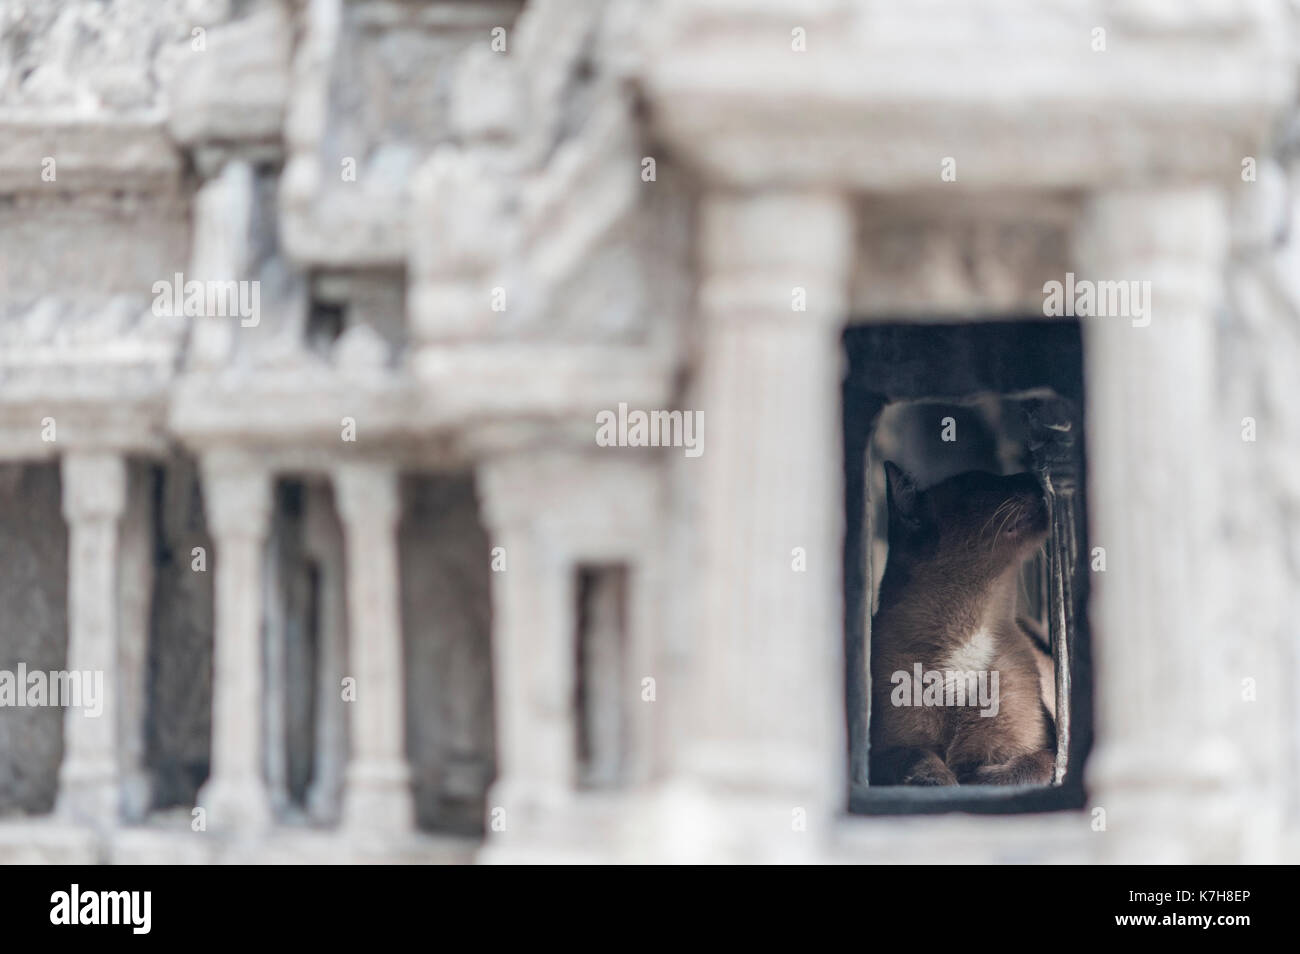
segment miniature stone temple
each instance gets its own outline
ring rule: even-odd
[[[1300,444],[1295,11],[1279,0],[899,4],[810,0],[69,0],[0,10],[0,671],[103,673],[102,706],[0,705],[0,862],[443,861],[1293,861],[1300,846],[1300,724],[1290,686],[1300,671]],[[1024,409],[1026,454],[1053,494],[1052,537],[1034,596],[1056,647],[1060,797],[955,805],[871,789],[865,758],[870,631],[873,429],[890,402],[992,396]],[[1049,314],[1045,288],[1079,281],[1149,287],[1142,314]],[[690,441],[596,438],[602,416],[699,423]]]

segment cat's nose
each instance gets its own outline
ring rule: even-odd
[[[1016,476],[1016,486],[1015,490],[1019,503],[1020,516],[1016,523],[1017,529],[1021,531],[1037,529],[1045,527],[1048,521],[1048,506],[1046,494],[1041,484],[1033,474],[1025,473]]]

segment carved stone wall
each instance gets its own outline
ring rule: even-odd
[[[1300,487],[1294,369],[1300,361],[1300,218],[1294,125],[1295,12],[1280,0],[1175,5],[1104,0],[884,3],[707,0],[62,0],[0,9],[0,668],[95,665],[115,694],[111,722],[87,725],[54,708],[0,712],[0,860],[1021,860],[1280,860],[1300,850],[1300,718],[1288,681],[1300,675]],[[997,819],[936,817],[903,823],[848,814],[846,667],[860,662],[843,644],[842,339],[850,324],[984,321],[1042,314],[1044,283],[1070,272],[1153,283],[1151,327],[1083,322],[1089,541],[1107,548],[1110,568],[1089,587],[1097,714],[1083,809]],[[704,449],[600,446],[595,415],[620,408],[704,413]],[[258,290],[256,314],[166,314],[176,280]],[[583,611],[582,581],[603,567],[617,586]],[[594,611],[606,641],[586,658],[575,645]],[[606,760],[584,775],[582,747],[596,738]],[[608,713],[609,733],[582,724],[590,711]]]

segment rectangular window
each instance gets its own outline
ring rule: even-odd
[[[1090,666],[1084,607],[1088,572],[1084,496],[1082,345],[1077,321],[1026,320],[942,324],[877,324],[852,327],[843,335],[848,368],[843,393],[846,540],[844,554],[846,687],[851,812],[874,814],[960,811],[994,813],[1073,808],[1083,805],[1082,768],[1091,739]],[[956,704],[951,683],[975,687],[971,672],[996,692],[992,673],[1041,689],[1044,735],[1056,748],[994,766],[971,761],[963,733],[949,716],[902,710]],[[1024,638],[1015,666],[988,662],[1006,638],[989,638],[986,627],[948,624],[990,593],[1005,595]],[[1010,733],[1029,724],[1028,706],[1003,709],[989,722]],[[881,592],[889,562],[891,506],[898,540],[892,579]],[[871,637],[883,596],[888,609],[877,646]],[[933,687],[949,688],[949,696],[922,694],[935,666]],[[927,739],[934,745],[903,745],[900,739]],[[1036,682],[1026,682],[1031,664],[1040,668]],[[914,670],[913,658],[927,660],[920,674]],[[872,689],[873,650],[879,684]],[[931,635],[937,625],[946,635],[937,642]],[[895,481],[893,504],[886,485]],[[1033,773],[1017,770],[1032,761]]]
[[[628,647],[627,643],[628,571],[623,565],[588,566],[579,566],[576,573],[576,662],[575,673],[578,785],[583,788],[611,788],[620,786],[624,781],[628,748],[627,685]]]
[[[310,558],[306,544],[308,485],[303,479],[283,478],[276,482],[275,511],[268,543],[266,608],[267,712],[267,768],[273,799],[282,812],[282,820],[304,820],[308,807],[308,792],[315,780],[319,727],[317,723],[317,692],[321,658],[319,564]]]

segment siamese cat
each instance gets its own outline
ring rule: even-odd
[[[870,758],[870,779],[873,784],[1045,784],[1051,781],[1055,764],[1054,682],[1050,658],[1032,625],[1015,617],[1019,567],[1047,539],[1048,505],[1038,481],[1030,474],[1003,476],[974,471],[958,474],[922,491],[905,471],[887,461],[888,557],[872,628]]]

